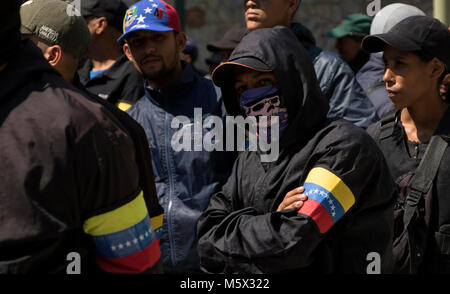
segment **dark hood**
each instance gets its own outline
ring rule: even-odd
[[[291,29],[294,33],[299,41],[305,46],[316,46],[316,40],[313,34],[307,27],[300,23],[292,23],[291,28]]]
[[[41,75],[46,72],[57,73],[49,64],[42,54],[41,50],[30,40],[25,40],[21,42],[19,49],[16,52],[14,56],[11,57],[6,68],[0,72],[0,101],[9,97],[15,97],[10,93],[14,93],[18,89],[26,86],[27,81],[31,81],[36,79],[36,75]]]
[[[322,94],[317,81],[315,71],[309,54],[297,40],[293,32],[285,27],[278,26],[270,29],[259,29],[248,33],[232,53],[229,63],[244,57],[257,58],[273,71],[281,88],[283,100],[288,109],[289,121],[289,127],[283,136],[280,147],[286,146],[297,141],[308,139],[324,125],[329,108],[328,102]],[[233,85],[233,77],[230,77],[229,84],[221,88],[228,113],[235,116],[241,114]]]

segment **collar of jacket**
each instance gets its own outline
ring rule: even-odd
[[[161,89],[154,89],[148,86],[145,80],[145,90],[147,95],[149,98],[158,104],[164,102],[159,100],[167,97],[173,99],[180,98],[183,96],[182,93],[189,92],[195,80],[195,74],[193,69],[191,65],[184,61],[181,61],[182,67],[182,72],[174,79]]]
[[[32,76],[35,75],[41,75],[44,73],[51,73],[56,75],[60,75],[54,68],[50,66],[43,56],[41,51],[31,40],[24,40],[15,54],[10,58],[7,66],[0,73],[0,101],[5,100],[11,97],[17,97],[14,93],[20,89],[24,88],[24,82],[37,79]]]
[[[356,75],[370,59],[370,54],[362,50],[360,50],[357,55],[352,61],[348,62],[349,67],[350,66],[354,73]]]
[[[128,59],[125,55],[123,55],[118,59],[117,59],[113,65],[108,69],[94,78],[95,79],[103,77],[105,77],[111,80],[118,79],[122,77],[125,73],[127,69],[127,65]],[[79,74],[80,72],[80,78],[81,82],[85,84],[86,83],[90,80],[90,72],[92,71],[93,65],[91,60],[87,60],[84,66],[80,69]]]

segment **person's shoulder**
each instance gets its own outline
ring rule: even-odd
[[[102,131],[113,133],[117,131],[120,127],[114,120],[109,110],[100,103],[93,100],[83,91],[70,84],[60,77],[55,75],[44,75],[43,80],[47,84],[41,92],[34,92],[35,100],[39,105],[40,112],[64,123],[53,126],[64,132],[65,128],[69,127],[77,130],[78,134],[85,134],[94,129],[98,132]]]
[[[318,56],[316,59],[317,62],[320,61],[325,65],[334,67],[341,70],[354,76],[353,72],[346,62],[336,53],[329,51],[323,50]]]
[[[200,95],[205,97],[214,98],[217,102],[220,98],[218,91],[217,92],[216,87],[212,81],[212,80],[206,78],[197,74],[194,74],[194,80],[195,86],[192,90],[196,92],[196,94],[200,94]]]
[[[345,120],[338,120],[331,123],[326,127],[322,130],[324,134],[321,141],[321,145],[338,147],[339,148],[351,148],[356,147],[363,152],[370,150],[378,153],[379,150],[376,143],[372,137],[367,133],[367,131]]]
[[[367,129],[367,133],[375,140],[377,140],[379,136],[381,127],[381,121],[378,121],[370,125]]]

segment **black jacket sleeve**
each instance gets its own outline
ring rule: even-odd
[[[348,219],[358,211],[377,205],[372,196],[381,192],[376,190],[384,162],[380,151],[375,148],[375,143],[366,135],[351,139],[351,133],[337,138],[325,138],[319,143],[304,170],[304,175],[309,175],[304,185],[311,184],[328,188],[335,200],[341,201],[341,221],[336,217],[331,224],[326,225],[326,216],[330,221],[331,211],[329,217],[323,214],[313,205],[309,205],[310,209],[306,211],[289,210],[278,212],[268,211],[264,214],[258,214],[257,210],[251,207],[239,207],[240,198],[247,196],[238,194],[240,178],[247,172],[241,156],[236,163],[231,177],[221,191],[213,196],[209,206],[200,220],[198,225],[199,243],[199,252],[203,269],[209,272],[233,273],[237,272],[266,273],[279,272],[308,267],[317,257],[317,248],[330,232],[339,226],[344,228]],[[341,181],[339,188],[330,188],[330,183],[321,183],[309,177],[318,169],[328,172]],[[314,188],[305,204],[314,198]],[[342,184],[347,187],[346,194],[342,192]],[[298,175],[299,184],[303,176]],[[385,190],[390,193],[390,186]]]

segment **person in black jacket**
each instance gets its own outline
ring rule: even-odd
[[[87,51],[87,57],[89,58],[79,71],[80,79],[81,83],[87,90],[101,98],[115,105],[125,111],[136,102],[144,95],[144,82],[141,76],[123,53],[121,49],[121,45],[117,41],[121,34],[123,29],[123,19],[127,10],[130,1],[125,2],[121,0],[83,0],[81,3],[81,14],[85,19],[91,33],[91,43]]]
[[[440,86],[450,67],[450,30],[438,20],[427,16],[411,16],[398,23],[389,32],[370,36],[363,40],[363,48],[369,52],[384,52],[383,58],[386,68],[383,78],[389,96],[396,109],[380,122],[369,127],[368,131],[380,146],[387,160],[391,175],[400,188],[404,187],[403,181],[417,170],[433,136],[439,136],[448,142],[450,135],[450,115],[448,93],[444,100],[440,92]],[[426,227],[428,238],[423,236],[422,240],[427,239],[425,247],[417,244],[420,253],[417,272],[422,273],[450,273],[450,249],[448,245],[450,241],[450,201],[449,197],[450,185],[448,178],[450,170],[450,151],[447,146],[431,188],[419,203],[420,218],[425,214],[429,220]],[[404,210],[404,204],[399,201],[396,205],[396,211]],[[401,260],[397,260],[394,271],[401,270]],[[412,226],[418,228],[421,223],[416,221]]]
[[[0,176],[0,273],[77,273],[84,274],[100,272],[122,273],[161,272],[159,262],[161,254],[155,234],[150,222],[148,209],[139,182],[139,170],[136,164],[136,154],[133,142],[127,132],[113,115],[98,103],[92,102],[80,91],[64,80],[58,72],[47,63],[38,47],[29,40],[20,41],[19,1],[7,1],[0,13],[0,41],[11,46],[3,46],[0,61]]]
[[[245,0],[245,13],[248,31],[260,28],[269,28],[278,25],[289,27],[296,35],[299,42],[306,48],[313,63],[320,87],[330,106],[327,116],[331,120],[345,119],[365,129],[378,119],[373,105],[357,81],[350,67],[336,54],[318,47],[315,38],[309,29],[303,25],[293,21],[300,9],[301,0]]]
[[[134,143],[136,154],[136,163],[139,169],[139,184],[144,192],[144,198],[148,207],[153,227],[159,239],[162,228],[163,208],[158,204],[149,148],[144,130],[138,123],[127,114],[112,104],[89,92],[81,83],[76,70],[81,59],[81,54],[86,51],[89,44],[90,36],[87,25],[82,17],[75,14],[70,16],[66,13],[68,4],[60,0],[36,0],[31,3],[21,7],[21,31],[23,39],[30,39],[38,46],[49,63],[53,67],[62,75],[65,80],[84,92],[86,98],[103,106],[116,118],[116,122],[125,128]],[[58,37],[52,41],[39,33],[42,27],[47,27],[48,30],[53,30]]]
[[[292,30],[278,26],[271,29],[261,29],[250,32],[235,49],[229,61],[218,67],[213,74],[213,80],[222,90],[228,113],[239,116],[249,113],[259,119],[265,116],[279,116],[279,156],[271,162],[261,162],[261,151],[242,152],[235,163],[231,176],[219,192],[212,196],[209,206],[200,219],[198,225],[198,249],[203,270],[210,273],[279,273],[283,272],[366,273],[369,265],[368,256],[375,255],[379,257],[378,272],[389,273],[393,228],[393,205],[394,185],[382,153],[365,131],[342,119],[328,124],[326,116],[329,106],[319,88],[311,61],[305,49],[296,41]],[[268,114],[261,114],[261,109],[265,109]]]

